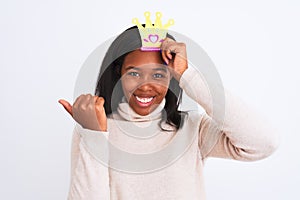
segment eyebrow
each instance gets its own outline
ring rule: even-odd
[[[127,71],[132,69],[136,70],[140,70],[141,69],[133,66],[129,66],[124,69]]]
[[[127,71],[132,69],[135,70],[139,71],[142,69],[137,67],[131,66],[129,66],[124,69]],[[163,67],[160,67],[152,69],[154,71],[163,71],[167,73],[167,69]]]
[[[163,71],[167,73],[167,69],[163,67],[159,67],[159,68],[152,69],[155,71]]]

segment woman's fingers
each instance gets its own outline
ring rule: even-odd
[[[67,101],[63,99],[61,99],[58,101],[73,118],[75,121],[79,123],[82,127],[93,130],[107,131],[107,120],[105,111],[104,106],[104,98],[96,96],[92,96],[91,94],[83,94],[78,97],[75,101],[73,105],[72,105]]]
[[[94,96],[94,100],[96,109],[100,111],[103,111],[104,109],[104,103],[105,101],[103,97]]]
[[[182,59],[186,59],[186,47],[184,43],[179,43],[169,38],[166,38],[163,42],[161,46],[163,60],[168,64],[170,60],[174,59],[174,55],[180,56]]]
[[[91,94],[83,94],[78,97],[77,98],[74,103],[73,106],[74,110],[75,109],[85,110],[88,109],[89,103],[90,105],[91,98]]]
[[[168,66],[169,64],[173,58],[172,52],[173,53],[170,49],[167,50],[163,50],[161,51],[162,57],[164,61]]]
[[[163,42],[161,46],[162,53],[162,57],[166,64],[168,65],[170,62],[171,59],[172,61],[172,56],[171,52],[170,45],[171,44],[176,41],[169,39],[171,38],[166,38]]]
[[[104,98],[96,96],[94,96],[95,107],[96,113],[97,118],[100,130],[103,131],[107,131],[107,119],[104,107],[104,102],[105,102]]]
[[[186,45],[183,43],[179,43],[169,38],[166,38],[163,42],[161,46],[161,53],[162,57],[165,62],[170,68],[172,76],[179,81],[180,78],[183,73],[187,68],[188,62],[187,63]]]
[[[72,105],[67,101],[63,99],[60,99],[58,102],[60,103],[71,116],[73,116],[72,109]]]
[[[168,65],[169,64],[169,60],[166,54],[168,53],[164,50],[162,50],[161,53],[163,61]]]

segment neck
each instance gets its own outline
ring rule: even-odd
[[[160,119],[162,118],[162,112],[164,108],[165,104],[165,98],[157,107],[157,108],[147,115],[140,115],[138,114],[133,110],[123,96],[122,102],[119,105],[118,109],[118,113],[125,119],[129,121],[150,121]]]

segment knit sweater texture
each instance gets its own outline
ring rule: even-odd
[[[188,96],[204,108],[205,112],[193,111],[188,111],[183,116],[183,126],[177,131],[171,126],[161,120],[163,116],[165,100],[151,113],[147,116],[140,116],[133,111],[126,101],[121,102],[117,111],[108,116],[108,132],[102,132],[85,129],[78,125],[74,128],[71,153],[71,179],[68,200],[205,200],[205,191],[203,175],[203,170],[206,159],[210,157],[224,158],[245,161],[253,161],[265,158],[274,152],[278,145],[278,136],[266,120],[237,97],[233,96],[229,91],[225,90],[225,115],[222,122],[212,118],[213,109],[210,92],[202,76],[194,68],[190,67],[184,72],[180,80],[180,86]]]

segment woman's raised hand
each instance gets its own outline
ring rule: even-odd
[[[58,101],[72,117],[77,122],[84,128],[99,131],[107,131],[107,119],[104,107],[104,98],[96,96],[92,96],[91,94],[86,94],[88,95],[80,95],[76,100],[72,106],[68,101],[62,99]]]
[[[180,78],[184,72],[188,67],[187,55],[186,51],[186,47],[185,43],[179,43],[169,38],[166,38],[162,43],[161,48],[162,52],[161,50],[162,57],[163,59],[170,69],[172,76],[179,82]]]

